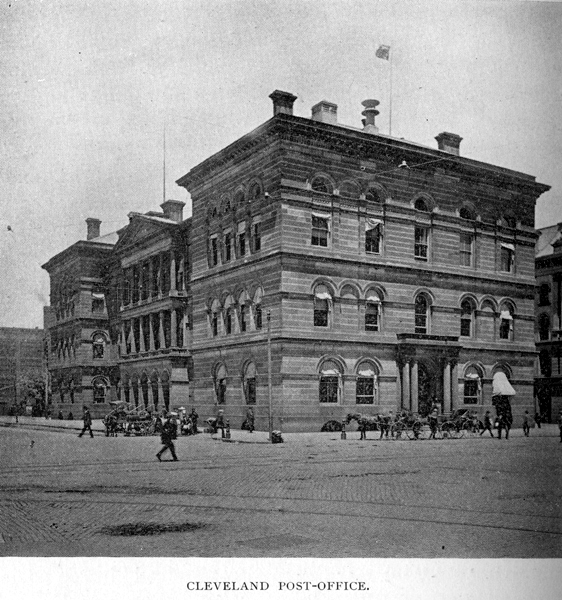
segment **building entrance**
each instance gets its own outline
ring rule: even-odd
[[[424,417],[428,415],[431,409],[433,399],[436,395],[435,385],[436,385],[437,378],[431,375],[427,367],[424,363],[419,363],[418,370],[418,411],[420,416]]]

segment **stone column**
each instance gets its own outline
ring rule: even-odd
[[[411,368],[411,410],[414,412],[418,412],[418,360],[413,360]]]
[[[163,291],[163,255],[161,252],[158,257],[159,263],[159,267],[158,288],[158,297],[162,297]]]
[[[132,355],[137,353],[135,337],[134,326],[135,320],[131,318],[130,324],[131,322],[131,351]]]
[[[444,407],[444,411],[447,412],[451,410],[451,372],[450,363],[446,360],[444,364],[443,379],[443,391]]]
[[[144,317],[140,315],[139,320],[139,351],[142,353],[146,351],[144,340],[144,330],[143,323]]]
[[[149,325],[149,348],[150,352],[155,350],[154,336],[153,319],[153,315],[149,313],[148,317]]]
[[[402,408],[409,410],[410,408],[410,367],[409,362],[405,362],[402,368]]]
[[[148,298],[150,301],[155,293],[155,290],[153,289],[154,269],[153,259],[152,256],[149,260],[149,273],[148,277],[149,281]]]
[[[160,348],[162,349],[166,347],[165,341],[164,326],[164,312],[160,310],[159,315],[159,334]]]
[[[170,328],[170,333],[171,347],[177,347],[177,313],[175,309],[171,309]]]
[[[180,261],[180,266],[182,274],[182,287],[181,291],[185,292],[186,290],[186,282],[185,261],[185,257],[182,256],[181,260]]]
[[[176,291],[176,263],[175,252],[172,250],[170,253],[170,291]]]
[[[451,380],[451,400],[452,410],[455,410],[459,408],[459,397],[458,374],[458,365],[455,360],[452,365]]]
[[[120,345],[121,351],[121,355],[124,356],[127,354],[127,343],[125,329],[125,325],[123,321],[121,324],[121,341]]]

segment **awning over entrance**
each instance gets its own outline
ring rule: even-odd
[[[504,372],[498,372],[494,374],[492,384],[492,396],[514,396],[516,393],[506,376]]]

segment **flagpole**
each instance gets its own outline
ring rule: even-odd
[[[163,132],[163,202],[166,202],[166,127],[164,123]]]
[[[393,135],[392,134],[392,85],[393,81],[392,62],[392,49],[389,49],[390,74],[390,87],[389,110],[389,136]]]

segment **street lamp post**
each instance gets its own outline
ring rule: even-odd
[[[269,418],[269,441],[272,442],[273,440],[273,421],[272,398],[272,376],[271,343],[271,313],[269,309],[267,312],[267,347],[268,369],[268,396]]]

